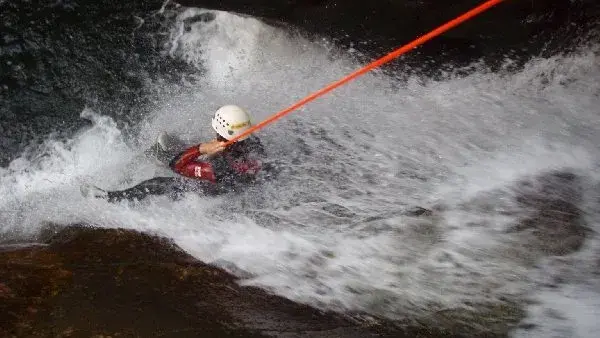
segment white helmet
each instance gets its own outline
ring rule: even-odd
[[[219,135],[228,140],[230,140],[246,131],[251,125],[250,116],[240,107],[233,105],[226,105],[217,110],[212,120],[212,127]],[[247,136],[239,140],[247,138]]]

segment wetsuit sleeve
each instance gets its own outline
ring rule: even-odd
[[[178,155],[171,161],[170,166],[172,170],[181,175],[192,178],[211,181],[212,182],[216,182],[216,178],[211,164],[206,162],[198,161],[195,159],[201,155],[197,145],[189,148]]]

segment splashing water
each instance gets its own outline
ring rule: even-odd
[[[82,222],[105,227],[126,227],[171,237],[186,251],[204,261],[224,266],[245,277],[243,283],[267,288],[290,299],[340,311],[361,311],[394,319],[427,315],[443,309],[469,308],[472,304],[536,298],[527,320],[537,325],[535,330],[516,330],[516,334],[588,336],[599,328],[590,313],[597,313],[600,300],[594,257],[600,247],[594,234],[579,252],[560,259],[548,257],[533,265],[503,253],[518,243],[518,235],[505,231],[520,220],[519,212],[506,213],[499,210],[518,209],[512,190],[519,180],[556,170],[570,170],[585,180],[586,186],[595,187],[598,181],[600,68],[594,48],[575,55],[533,60],[517,73],[494,73],[481,69],[467,76],[433,80],[418,76],[401,83],[376,71],[303,108],[260,133],[271,158],[284,168],[276,180],[239,194],[212,198],[190,194],[175,203],[165,197],[152,197],[142,202],[110,204],[104,201],[83,199],[78,188],[85,181],[110,189],[127,187],[169,171],[142,155],[160,130],[178,134],[191,143],[210,136],[209,118],[218,106],[232,102],[248,109],[258,121],[358,67],[350,52],[339,51],[327,44],[309,40],[266,25],[254,19],[221,12],[187,9],[177,17],[166,56],[180,58],[198,67],[195,83],[171,91],[138,127],[140,137],[127,139],[112,120],[88,109],[81,114],[93,124],[70,139],[52,139],[0,170],[0,235],[6,238],[24,238],[35,235],[45,224]],[[589,188],[581,207],[586,213],[586,223],[593,230],[598,230],[598,189]],[[424,206],[445,205],[435,217],[408,217],[404,211],[416,205]],[[541,288],[548,273],[559,274],[567,282],[559,288]],[[560,308],[577,306],[585,298],[585,305],[576,316]],[[186,19],[205,14],[206,19],[190,24]],[[577,272],[565,268],[571,263],[581,267]],[[486,208],[464,208],[485,203]]]

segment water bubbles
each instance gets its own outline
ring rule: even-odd
[[[100,112],[85,111],[81,116],[93,122],[73,139],[45,144],[45,158],[25,155],[0,175],[0,212],[2,231],[36,232],[48,220],[62,224],[85,222],[110,227],[125,227],[167,235],[194,257],[220,265],[245,278],[244,283],[264,287],[291,299],[338,310],[365,311],[392,318],[411,315],[428,317],[436,309],[471,308],[480,303],[494,309],[533,290],[531,253],[519,240],[528,237],[511,228],[523,218],[514,195],[522,179],[566,168],[587,180],[597,169],[599,68],[594,53],[534,60],[517,72],[493,73],[477,64],[460,77],[450,70],[444,80],[413,76],[402,82],[382,73],[369,74],[308,105],[259,133],[271,159],[282,168],[277,179],[239,194],[213,198],[190,194],[177,202],[158,196],[138,204],[115,204],[83,199],[78,192],[80,181],[91,182],[109,189],[123,188],[165,172],[159,166],[140,155],[162,130],[180,135],[192,144],[213,136],[209,121],[218,107],[231,102],[246,107],[257,122],[360,66],[353,50],[341,51],[327,41],[314,41],[266,25],[256,19],[207,10],[182,9],[173,28],[167,55],[196,66],[198,81],[164,91],[172,94],[154,98],[160,103],[136,128],[140,135],[132,140]],[[431,212],[410,213],[418,205]]]

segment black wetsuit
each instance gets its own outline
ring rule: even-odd
[[[150,195],[166,195],[174,199],[178,198],[184,193],[193,191],[209,195],[216,195],[237,190],[255,182],[258,171],[265,168],[261,161],[265,156],[265,152],[259,138],[252,136],[247,139],[235,143],[220,153],[209,159],[201,160],[196,159],[201,155],[197,152],[197,145],[182,151],[179,145],[178,153],[169,163],[170,168],[181,176],[174,177],[156,177],[145,181],[133,187],[124,190],[107,192],[108,200],[112,202],[123,200],[140,200]],[[158,156],[165,158],[167,150]]]

